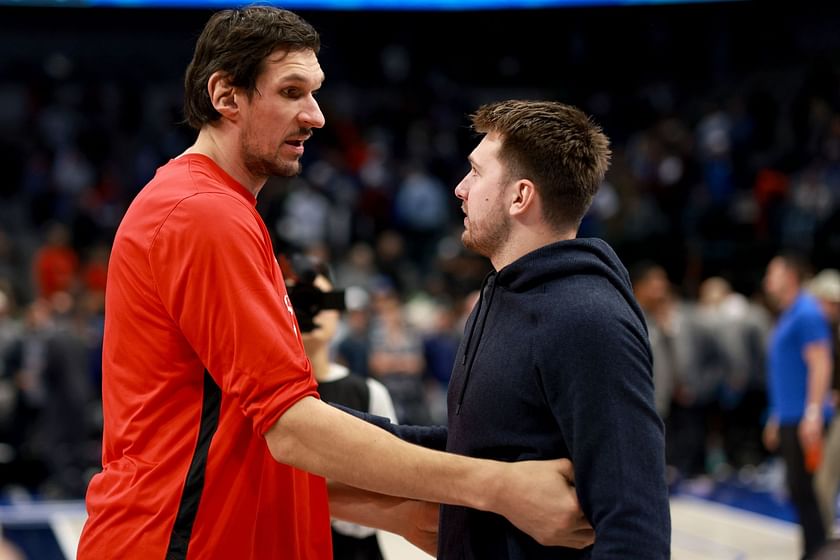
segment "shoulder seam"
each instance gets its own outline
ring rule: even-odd
[[[247,209],[252,210],[252,208],[238,197],[230,193],[210,191],[199,191],[192,194],[185,196],[176,202],[165,216],[160,222],[156,228],[148,247],[146,258],[149,264],[151,271],[151,253],[156,243],[160,232],[172,214],[180,205],[186,201],[201,195],[213,195],[229,197],[233,199],[238,203],[243,205]],[[157,283],[153,273],[152,278],[156,291],[158,288]]]

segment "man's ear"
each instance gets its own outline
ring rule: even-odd
[[[512,216],[523,214],[539,206],[539,196],[533,182],[527,179],[520,179],[513,185],[513,195],[510,206],[509,211]]]
[[[208,81],[208,93],[214,108],[224,117],[229,118],[234,118],[238,112],[239,108],[236,96],[238,89],[231,85],[229,75],[221,71],[216,71],[210,77]]]

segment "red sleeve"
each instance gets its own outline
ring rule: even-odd
[[[220,193],[200,193],[181,201],[161,226],[150,248],[149,260],[156,287],[164,306],[222,391],[235,397],[243,413],[251,418],[256,432],[263,435],[290,406],[306,395],[318,396],[316,384],[298,332],[297,325],[267,234],[254,211],[235,195]]]

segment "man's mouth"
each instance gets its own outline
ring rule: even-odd
[[[302,148],[305,141],[311,137],[311,133],[306,133],[305,131],[301,131],[301,134],[287,138],[285,143],[296,148]]]
[[[306,136],[304,137],[293,137],[286,140],[285,144],[291,147],[294,153],[300,156],[304,153],[304,143],[310,136]]]

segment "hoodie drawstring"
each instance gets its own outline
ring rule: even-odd
[[[478,300],[475,319],[472,324],[465,344],[463,360],[462,364],[466,366],[465,369],[464,382],[460,391],[456,409],[456,415],[460,414],[460,410],[464,399],[473,363],[477,354],[477,349],[481,339],[495,290],[495,282],[490,280],[495,274],[491,271],[484,279]],[[467,358],[478,321],[482,321],[479,329],[478,329],[474,351],[469,356],[469,362]],[[485,296],[485,290],[489,287],[490,291],[485,307],[483,303]]]

